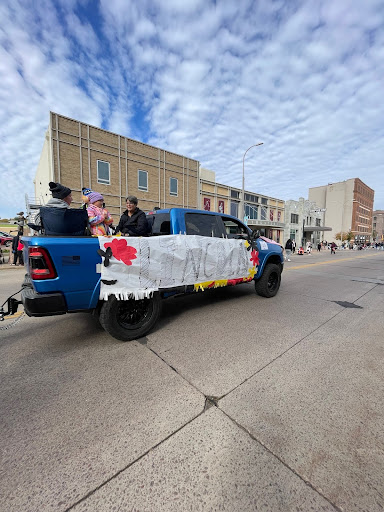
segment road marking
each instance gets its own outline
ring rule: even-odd
[[[381,254],[368,254],[370,255],[357,256],[352,258],[334,259],[327,261],[314,263],[310,263],[305,265],[295,266],[288,266],[284,265],[284,270],[286,270],[290,269],[290,270],[306,268],[310,268],[314,266],[330,264],[330,263],[346,261],[353,261],[357,259],[364,259],[373,256],[378,256]]]

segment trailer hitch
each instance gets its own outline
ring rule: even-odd
[[[0,322],[3,321],[5,316],[12,315],[16,313],[18,309],[18,305],[23,303],[19,300],[14,298],[14,295],[16,295],[22,291],[20,289],[19,291],[15,293],[6,299],[6,301],[1,305],[0,310]],[[4,311],[4,307],[7,303],[7,307],[6,311]]]

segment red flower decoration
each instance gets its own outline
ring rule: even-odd
[[[105,248],[111,247],[112,252],[113,256],[118,260],[123,262],[127,265],[132,265],[132,260],[136,259],[137,250],[133,247],[127,245],[127,240],[123,238],[114,238],[112,242],[104,244]]]
[[[253,266],[259,265],[259,258],[258,254],[259,254],[256,250],[252,250],[251,255],[250,261],[253,263]]]

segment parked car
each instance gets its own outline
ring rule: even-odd
[[[11,245],[14,237],[8,233],[0,231],[0,245],[7,247]]]

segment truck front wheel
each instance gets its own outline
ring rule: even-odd
[[[152,297],[139,300],[130,299],[128,300],[119,300],[114,296],[110,296],[101,307],[99,320],[103,328],[113,337],[122,341],[129,341],[140,338],[148,333],[152,328],[158,319],[161,311],[161,300],[159,294],[155,293]]]
[[[257,294],[261,296],[269,298],[274,297],[277,293],[280,287],[281,279],[281,270],[278,264],[269,263],[271,264],[267,264],[261,277],[255,283],[255,289]]]

